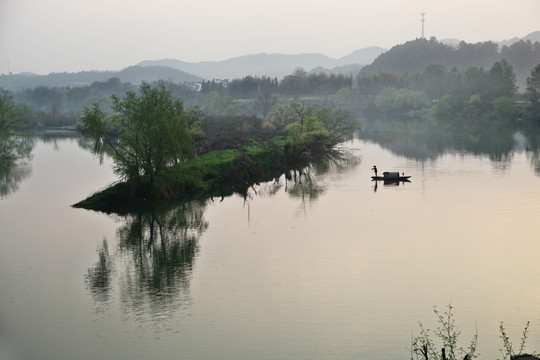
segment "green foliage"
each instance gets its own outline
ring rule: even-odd
[[[458,81],[455,82],[455,87],[450,89],[450,94],[457,97],[468,98],[473,95],[478,94],[483,100],[490,101],[493,99],[493,86],[495,81],[491,79],[490,73],[485,71],[481,68],[472,67],[459,74]]]
[[[0,158],[17,157],[21,155],[22,157],[24,152],[18,151],[22,148],[19,145],[20,141],[15,137],[21,137],[28,127],[31,120],[32,112],[28,107],[23,104],[15,104],[12,97],[7,90],[0,88]]]
[[[503,46],[500,50],[500,57],[506,59],[514,68],[518,82],[521,86],[525,81],[525,79],[529,76],[531,71],[540,61],[540,43],[538,42],[533,43],[529,40],[525,41],[521,40],[508,46]]]
[[[428,65],[424,72],[413,75],[410,76],[409,80],[410,88],[414,90],[423,90],[430,99],[440,99],[447,94],[451,93],[456,86],[458,79],[455,72],[449,72],[445,66],[441,65]]]
[[[348,110],[357,110],[359,107],[359,99],[357,94],[350,88],[343,88],[334,94],[334,103],[337,107]]]
[[[0,200],[1,198],[17,191],[21,182],[31,174],[32,168],[30,164],[26,161],[24,159],[29,157],[35,145],[35,138],[30,136],[13,136],[8,139],[4,145],[6,148],[10,149],[7,155],[0,156]]]
[[[540,124],[540,63],[534,67],[534,68],[531,72],[529,77],[527,78],[526,97],[529,103],[526,107],[525,112],[526,117],[532,122],[536,124]]]
[[[240,109],[238,105],[234,102],[233,98],[223,91],[217,91],[213,90],[204,94],[200,101],[201,101],[201,107],[205,114],[212,116],[235,115],[240,113]]]
[[[510,360],[514,356],[523,354],[525,349],[526,340],[528,335],[528,331],[530,323],[528,320],[522,333],[522,335],[519,348],[516,353],[514,350],[513,345],[506,333],[503,322],[501,322],[499,327],[500,333],[500,337],[503,342],[504,349],[499,349],[499,350],[503,356],[503,360]]]
[[[512,99],[507,97],[499,97],[494,100],[492,104],[492,111],[490,114],[490,118],[495,121],[501,122],[512,123],[517,119],[519,115],[519,111],[514,104]]]
[[[0,88],[0,139],[5,139],[12,135],[17,124],[14,111],[14,106],[12,98],[6,90]]]
[[[289,135],[291,139],[291,144],[287,147],[290,151],[289,155],[296,158],[307,158],[312,155],[322,153],[330,149],[337,144],[352,136],[358,128],[358,124],[356,120],[348,115],[344,111],[337,109],[324,107],[318,110],[298,103],[292,103],[288,107],[280,106],[279,108],[282,113],[287,115],[288,121],[295,120],[285,127],[285,133]]]
[[[427,98],[425,93],[421,91],[414,91],[407,89],[398,89],[390,87],[383,90],[380,93],[376,98],[375,103],[379,109],[387,113],[405,113],[411,110],[418,110],[424,108],[427,104]]]
[[[463,42],[456,48],[449,47],[432,39],[420,39],[394,48],[382,55],[370,66],[364,68],[358,81],[359,93],[368,97],[378,95],[374,102],[384,115],[393,115],[411,113],[418,113],[417,108],[422,105],[416,105],[406,90],[424,92],[426,98],[418,97],[420,104],[427,105],[427,98],[441,100],[448,95],[452,97],[452,109],[448,109],[448,98],[443,101],[435,112],[448,119],[449,110],[460,115],[452,117],[485,118],[492,110],[493,100],[503,97],[512,98],[516,92],[516,77],[513,64],[505,59],[500,59],[496,45],[492,43],[470,45]],[[396,73],[392,76],[388,75],[381,76],[390,69]],[[382,73],[373,76],[373,68],[377,68]],[[488,64],[492,66],[488,72],[483,69]],[[395,84],[389,84],[393,78]]]
[[[332,108],[324,107],[316,112],[316,116],[321,122],[325,130],[327,130],[331,138],[331,143],[336,144],[351,138],[356,131],[359,130],[359,124],[356,119],[340,108]]]
[[[14,104],[13,112],[14,112],[16,118],[18,118],[22,124],[22,127],[26,129],[30,127],[35,126],[37,122],[37,114],[28,104],[19,102]]]
[[[322,73],[314,74],[308,74],[304,69],[298,68],[292,74],[284,77],[279,84],[279,91],[281,94],[296,95],[296,96],[309,94],[320,95],[330,95],[345,87],[352,87],[352,77],[350,76]]]
[[[85,107],[90,107],[94,103],[98,103],[103,110],[109,112],[112,108],[112,100],[111,96],[123,96],[129,91],[134,91],[136,87],[128,83],[123,83],[117,78],[112,78],[101,82],[96,81],[89,85],[85,86],[47,87],[43,86],[39,86],[33,89],[28,88],[15,94],[17,100],[28,104],[34,111],[45,114],[50,114],[54,116],[60,114],[80,114]],[[72,116],[72,122],[76,117],[78,116]]]
[[[506,97],[511,98],[515,95],[516,89],[516,77],[511,64],[504,59],[495,62],[490,71],[490,81],[492,85],[491,96],[493,99],[502,97]]]
[[[274,93],[278,91],[279,83],[277,78],[272,79],[266,76],[258,77],[249,75],[239,79],[235,79],[230,81],[227,88],[230,95],[231,96],[236,99],[252,99],[256,98],[262,94]]]
[[[220,81],[216,81],[215,79],[211,81],[203,81],[201,84],[201,93],[203,94],[207,94],[211,92],[215,92],[222,93],[224,92],[226,87],[224,82]]]
[[[271,117],[274,123],[280,126],[286,126],[295,122],[303,122],[306,118],[314,113],[313,108],[302,104],[297,102],[294,102],[289,104],[278,104],[274,106],[271,112]]]
[[[252,116],[231,115],[229,116],[210,116],[206,118],[204,129],[206,136],[206,143],[201,153],[213,150],[236,149],[240,146],[248,145],[251,139],[260,142],[264,142],[281,133],[281,129],[273,126],[266,126],[262,120]]]
[[[290,97],[287,101],[299,101],[299,97],[310,97],[309,101],[327,104],[333,101],[335,105],[355,113],[362,113],[368,116],[381,114],[375,106],[375,98],[384,88],[406,89],[413,91],[423,91],[430,100],[438,100],[447,95],[463,98],[463,106],[472,95],[478,94],[483,102],[481,107],[483,116],[491,111],[492,102],[499,97],[511,97],[515,94],[516,84],[523,86],[526,78],[540,59],[540,44],[522,41],[503,47],[499,52],[496,43],[468,44],[462,41],[457,47],[445,45],[433,38],[415,40],[394,47],[380,56],[371,65],[365,66],[355,80],[349,76],[313,72],[309,73],[300,68],[280,81],[276,78],[249,76],[229,81],[215,80],[203,82],[200,93],[179,82],[187,79],[181,80],[165,68],[153,67],[151,79],[157,76],[173,80],[159,83],[168,89],[174,97],[182,98],[186,105],[199,107],[209,116],[250,114],[275,121],[270,126],[284,126],[294,121],[285,120],[285,114],[269,113],[277,98]],[[47,86],[32,87],[35,82],[29,83],[13,94],[15,101],[27,103],[35,113],[32,123],[41,126],[73,126],[81,112],[96,102],[106,114],[113,110],[113,97],[124,97],[127,92],[136,91],[137,87],[126,81],[137,84],[148,70],[138,67],[126,69],[107,80],[107,74],[82,73],[78,74],[64,74],[65,79],[60,82],[47,79]],[[522,111],[524,119],[540,120],[540,110],[532,104]],[[392,104],[394,114],[410,112],[416,116],[424,112],[416,109],[396,110],[401,107],[398,103]],[[87,86],[66,86],[67,83],[87,83]],[[138,75],[125,77],[130,73],[143,71]],[[60,73],[51,77],[62,77]]]
[[[449,72],[445,67],[432,65],[427,67],[424,72],[413,75],[409,78],[410,88],[424,91],[430,99],[440,99],[446,95],[450,95],[464,99],[468,99],[474,95],[478,95],[488,104],[496,98],[501,97],[513,97],[516,91],[516,80],[512,65],[511,65],[503,59],[495,63],[492,67],[490,71],[485,71],[483,68],[473,67],[468,68],[460,72],[456,68]]]
[[[443,360],[451,360],[474,359],[480,355],[476,353],[478,341],[478,335],[476,331],[466,351],[463,347],[458,345],[458,339],[461,332],[456,326],[454,316],[452,312],[453,308],[450,303],[447,307],[448,310],[442,313],[434,306],[434,312],[437,318],[438,324],[437,329],[432,332],[441,343],[436,344],[434,339],[432,338],[431,331],[427,329],[420,322],[420,336],[413,338],[412,343],[412,349],[417,355],[421,355],[424,359]]]
[[[227,177],[231,176],[234,166],[234,160],[241,156],[241,150],[223,150],[221,151],[213,151],[205,154],[198,158],[197,161],[205,170],[205,177],[209,179],[215,179],[223,181]]]
[[[184,112],[184,117],[191,136],[191,140],[196,154],[202,153],[207,144],[206,139],[206,134],[204,130],[206,119],[204,113],[200,109],[196,108],[191,108]]]
[[[513,126],[516,122],[519,116],[519,111],[510,97],[500,97],[488,102],[479,94],[472,94],[467,102],[462,96],[452,95],[446,95],[433,106],[432,113],[436,120],[445,128],[468,135],[479,136],[485,134],[488,127],[498,126]]]
[[[269,117],[273,107],[276,105],[278,100],[276,96],[268,92],[258,95],[253,104],[253,108],[256,113],[264,120],[265,120]]]
[[[418,39],[395,46],[381,55],[371,64],[361,69],[360,76],[365,77],[376,74],[383,73],[408,74],[412,76],[423,72],[428,67],[433,65],[458,71],[463,71],[472,67],[489,69],[495,62],[505,59],[514,68],[519,86],[523,84],[531,68],[540,61],[540,44],[527,41],[520,41],[509,46],[503,46],[499,52],[498,45],[492,42],[469,44],[462,41],[457,47],[441,43],[434,38],[428,39]],[[444,94],[432,98],[441,98]]]
[[[129,180],[137,179],[138,182],[141,176],[149,177],[151,185],[167,166],[181,162],[194,156],[196,151],[194,141],[194,137],[200,141],[202,134],[202,120],[197,112],[186,112],[181,101],[173,98],[168,90],[162,85],[155,87],[143,82],[140,88],[140,95],[130,91],[124,99],[113,97],[114,109],[117,113],[111,117],[106,117],[96,104],[90,109],[86,108],[80,119],[79,128],[84,136],[94,140],[94,153],[102,154],[106,145],[112,148],[114,152],[115,168],[116,172]],[[119,134],[118,142],[110,135],[114,130]]]
[[[121,82],[120,78],[113,77],[107,80],[93,82],[89,85],[83,86],[75,86],[53,87],[39,86],[18,91],[13,94],[15,101],[27,104],[35,114],[34,124],[45,127],[52,126],[64,126],[75,125],[79,116],[85,108],[92,107],[96,102],[104,112],[108,113],[112,111],[113,103],[113,96],[124,97],[128,91],[137,91],[137,86],[127,82]],[[187,103],[192,104],[198,94],[191,90],[187,86],[169,81],[160,81],[156,83],[166,87],[174,97],[180,97]],[[92,77],[85,79],[81,78],[81,82],[90,81]],[[158,67],[154,70],[159,72]],[[161,74],[166,75],[166,71]]]
[[[391,71],[395,73],[405,74],[406,73],[417,73],[423,71],[429,64],[440,64],[448,67],[449,64],[440,62],[440,59],[450,59],[452,52],[452,48],[443,44],[438,42],[433,38],[429,41],[423,38],[410,41],[402,45],[395,46],[386,52],[380,55],[372,64],[365,67],[361,70],[361,75],[369,75],[381,72],[387,72]]]
[[[368,97],[372,97],[377,95],[386,88],[394,88],[398,89],[403,88],[407,88],[407,81],[404,76],[392,73],[385,72],[381,72],[381,73],[359,77],[357,78],[356,83],[356,88],[358,89],[358,93],[362,96]]]
[[[149,196],[152,199],[172,199],[181,197],[180,194],[185,195],[194,194],[200,192],[206,188],[203,178],[206,170],[197,162],[185,162],[177,165],[169,167],[162,172],[159,177],[157,177],[151,189]]]
[[[118,212],[131,206],[158,200],[185,199],[192,199],[201,196],[216,194],[221,195],[231,193],[233,189],[241,190],[258,181],[267,181],[280,175],[289,168],[283,149],[285,142],[284,137],[277,137],[266,144],[253,142],[249,145],[235,150],[228,150],[212,151],[193,159],[168,167],[151,183],[148,176],[141,177],[139,183],[129,181],[118,183],[85,199],[73,206],[109,212]]]
[[[470,98],[467,106],[475,112],[480,112],[482,108],[483,104],[483,102],[481,96],[478,94],[472,94]]]
[[[540,62],[531,72],[530,76],[527,79],[527,85],[526,92],[528,100],[533,104],[536,104],[540,102]]]

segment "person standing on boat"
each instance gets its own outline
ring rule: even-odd
[[[376,168],[375,164],[371,170],[373,170],[375,173],[375,177],[377,177],[377,166]]]

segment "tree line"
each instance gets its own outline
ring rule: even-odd
[[[214,80],[201,82],[201,91],[195,91],[186,84],[181,84],[168,81],[159,81],[153,83],[163,83],[171,92],[174,96],[182,98],[187,105],[201,108],[209,115],[255,115],[258,110],[250,104],[240,104],[237,100],[255,100],[260,97],[272,94],[278,96],[300,96],[305,95],[330,96],[343,87],[350,87],[352,83],[352,76],[317,74],[308,74],[302,69],[298,69],[293,73],[280,81],[276,78],[250,76],[225,82]],[[32,125],[59,126],[74,125],[78,117],[85,108],[97,102],[105,111],[110,111],[113,106],[112,96],[123,96],[130,91],[137,91],[138,87],[130,83],[122,82],[117,78],[111,78],[106,81],[93,83],[86,86],[50,87],[42,86],[8,93],[14,102],[28,105],[25,116]]]
[[[352,86],[352,76],[337,74],[327,74],[323,72],[317,73],[308,73],[302,68],[298,68],[291,74],[286,76],[282,79],[272,78],[265,76],[260,77],[249,75],[239,79],[234,79],[226,83],[214,80],[203,82],[201,92],[205,94],[215,91],[224,93],[234,99],[255,99],[262,94],[270,93],[282,96],[301,96],[312,95],[327,96],[332,95],[342,88]]]
[[[460,71],[455,69],[449,70],[441,65],[429,65],[423,72],[410,75],[405,74],[383,73],[359,77],[355,81],[355,88],[361,108],[368,117],[379,117],[415,115],[415,110],[434,108],[430,114],[441,120],[456,121],[465,117],[471,120],[479,120],[487,116],[508,122],[513,122],[519,118],[540,124],[539,92],[540,63],[531,71],[526,81],[527,85],[524,92],[518,93],[516,83],[516,76],[511,65],[505,58],[494,63],[489,70],[473,67]]]
[[[194,165],[190,167],[186,163],[207,152],[205,126],[206,116],[196,108],[186,108],[182,100],[173,96],[163,83],[156,86],[143,82],[137,92],[130,91],[123,99],[113,96],[113,113],[105,113],[97,103],[85,109],[79,120],[78,127],[83,136],[92,141],[94,153],[101,156],[106,150],[113,157],[115,172],[136,192],[145,198],[165,198],[176,197],[187,189],[200,189],[205,187],[205,174],[223,171],[223,160],[203,169]],[[353,118],[336,109],[316,108],[297,103],[279,106],[280,123],[274,125],[285,138],[282,148],[276,147],[275,141],[268,138],[258,146],[266,153],[279,157],[285,156],[286,162],[306,161],[312,157],[329,151],[337,144],[352,136],[357,124]],[[245,153],[237,160],[233,160],[233,167],[243,168],[245,161]],[[247,150],[248,145],[241,142],[233,145],[235,149]],[[231,172],[229,165],[226,172]]]
[[[172,95],[181,99],[186,106],[197,108],[208,117],[238,116],[245,119],[254,118],[262,119],[263,123],[277,121],[275,109],[281,104],[301,103],[305,105],[320,104],[345,110],[359,119],[394,117],[410,118],[432,116],[441,120],[458,122],[467,119],[496,118],[500,121],[513,122],[519,119],[538,123],[537,87],[535,83],[538,71],[530,63],[540,55],[540,44],[522,41],[500,48],[494,43],[469,44],[462,42],[455,48],[431,39],[418,39],[396,47],[383,54],[371,65],[362,70],[356,77],[321,73],[309,73],[300,68],[282,79],[249,75],[242,78],[228,81],[214,80],[202,82],[199,92],[186,85],[163,80],[152,84],[163,84]],[[63,126],[73,126],[84,109],[97,103],[104,112],[111,112],[114,106],[113,98],[138,90],[138,86],[122,82],[116,77],[106,81],[84,86],[50,88],[42,86],[30,89],[7,93],[17,106],[17,111],[32,127]],[[518,92],[518,73],[526,68],[532,69]],[[462,67],[472,64],[490,64],[488,70],[482,65]],[[516,72],[514,63],[519,63],[520,70]],[[413,56],[420,57],[413,62]]]
[[[500,47],[492,42],[484,42],[473,44],[462,41],[456,46],[445,44],[433,37],[428,40],[423,38],[410,41],[392,48],[378,57],[373,63],[362,68],[359,75],[363,77],[380,73],[410,74],[421,73],[430,65],[439,65],[454,71],[463,71],[471,67],[482,68],[490,68],[495,62],[505,59],[513,66],[515,72],[518,85],[523,86],[533,67],[540,62],[540,43],[521,40],[510,45]]]

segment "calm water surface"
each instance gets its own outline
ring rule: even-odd
[[[540,183],[532,154],[519,148],[502,160],[452,152],[423,161],[395,155],[376,144],[357,140],[346,145],[359,159],[344,164],[313,167],[300,182],[281,180],[254,187],[246,196],[236,195],[222,199],[163,206],[146,213],[114,216],[69,207],[74,203],[117,180],[106,158],[103,166],[71,138],[49,142],[37,141],[32,158],[18,167],[17,179],[0,201],[0,359],[409,359],[411,335],[419,335],[419,321],[429,328],[436,328],[433,305],[442,310],[451,302],[461,334],[460,343],[465,348],[478,327],[480,359],[501,359],[498,327],[502,320],[516,348],[526,321],[532,321],[526,351],[540,351]],[[370,182],[373,163],[381,170],[398,170],[412,176],[410,184],[388,185]]]

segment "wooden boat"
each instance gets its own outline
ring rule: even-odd
[[[406,181],[410,182],[410,180],[407,180],[412,176],[403,176],[393,177],[375,176],[371,176],[372,180],[381,181],[390,181],[388,182],[395,181],[395,182],[402,181]]]
[[[408,176],[400,175],[399,172],[383,172],[383,176],[372,176],[372,180],[378,181],[393,182],[399,182],[401,181],[406,182],[404,181],[409,182],[409,180],[408,179],[412,176]]]

